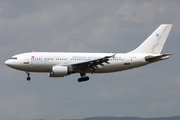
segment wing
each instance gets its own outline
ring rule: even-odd
[[[105,57],[92,60],[79,63],[71,64],[70,64],[73,69],[78,71],[81,70],[87,70],[88,69],[92,71],[92,72],[96,70],[95,69],[99,68],[98,67],[98,65],[104,66],[103,62],[104,63],[111,64],[107,61],[109,61],[109,58],[113,57],[117,54],[114,54],[110,56],[105,56]]]

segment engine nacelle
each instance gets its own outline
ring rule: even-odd
[[[52,71],[49,75],[49,77],[62,77],[66,76],[70,74],[69,71],[69,70],[68,66],[53,66],[52,69]]]

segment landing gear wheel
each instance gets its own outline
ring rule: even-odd
[[[86,74],[87,73],[84,72],[80,73],[80,75],[81,76],[78,80],[78,82],[82,82],[90,80],[89,79],[88,75],[87,77]]]
[[[28,81],[32,80],[31,79],[28,75],[27,80]]]
[[[30,73],[28,72],[26,72],[27,76],[27,81],[30,81],[31,80]]]
[[[82,77],[78,79],[78,82],[82,82],[90,80],[89,79],[89,77],[85,76],[87,77]]]
[[[80,79],[79,77],[78,82],[82,82],[81,77]]]
[[[90,80],[89,79],[89,77],[86,77],[86,81]]]

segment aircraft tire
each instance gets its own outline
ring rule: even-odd
[[[27,77],[27,81],[30,81],[32,79],[29,77]]]
[[[79,77],[78,82],[82,82],[80,78]]]
[[[89,79],[89,77],[86,77],[85,81],[88,81]]]
[[[82,77],[84,78],[80,78],[79,77],[78,82],[82,82],[90,80],[89,79],[89,77]]]

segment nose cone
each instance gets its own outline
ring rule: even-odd
[[[6,60],[5,63],[6,65],[12,68],[16,68],[17,66],[16,62],[9,59],[10,60]]]
[[[6,60],[5,63],[7,66],[10,66],[10,61],[8,60]]]
[[[6,59],[5,64],[8,65],[8,60],[7,61]]]

